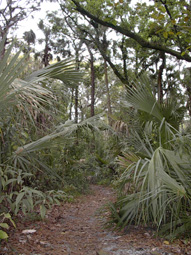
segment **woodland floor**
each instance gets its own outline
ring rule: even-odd
[[[113,232],[110,230],[103,228],[103,223],[104,217],[99,215],[99,210],[106,202],[115,200],[115,194],[111,188],[96,185],[92,185],[91,188],[92,192],[90,194],[82,196],[73,203],[66,203],[61,206],[56,206],[49,212],[45,221],[27,220],[23,218],[18,220],[16,229],[10,231],[8,241],[2,244],[0,248],[0,255],[154,255],[183,254],[187,255],[191,254],[191,248],[190,244],[179,240],[172,244],[168,244],[168,242],[162,239],[154,237],[154,233],[148,229],[132,227],[128,232]],[[31,229],[37,231],[32,234],[23,234],[22,231]]]

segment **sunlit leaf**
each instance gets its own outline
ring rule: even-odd
[[[0,231],[0,239],[7,239],[8,237],[7,233],[1,230]]]

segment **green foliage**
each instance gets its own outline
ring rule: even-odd
[[[31,173],[25,172],[21,170],[15,170],[8,167],[4,168],[4,170],[2,165],[0,174],[1,180],[1,191],[0,207],[1,211],[10,210],[16,215],[20,210],[25,214],[32,212],[37,209],[40,204],[40,214],[43,219],[47,209],[53,204],[58,204],[62,201],[66,200],[69,197],[66,193],[60,190],[56,191],[55,190],[51,190],[44,192],[28,186],[25,186],[25,183],[30,183],[34,177]]]
[[[103,175],[108,178],[110,171],[108,167],[110,163],[107,153],[105,153],[98,139],[95,139],[95,134],[102,125],[105,130],[105,126],[100,124],[99,120],[100,115],[78,123],[67,121],[55,125],[57,118],[50,112],[57,113],[54,107],[55,94],[48,89],[45,85],[48,77],[60,79],[65,82],[68,87],[82,77],[77,78],[77,72],[73,71],[71,61],[66,60],[36,72],[29,76],[26,80],[16,79],[16,75],[12,81],[6,83],[2,80],[5,85],[3,102],[5,108],[5,99],[7,99],[6,117],[2,114],[2,121],[1,128],[2,134],[1,147],[4,153],[1,158],[0,181],[0,193],[1,191],[0,206],[1,212],[10,212],[16,215],[20,212],[26,215],[30,213],[38,212],[43,220],[47,210],[53,204],[58,204],[62,201],[74,199],[71,195],[77,195],[87,190],[89,185],[88,176],[95,176],[99,181]],[[3,66],[1,79],[6,74],[8,78],[15,70],[9,72],[10,69],[5,60],[2,65]],[[39,123],[39,116],[48,117],[53,123],[47,122]],[[14,63],[9,62],[14,66],[19,57],[18,53]],[[11,51],[5,55],[6,59],[10,55]],[[2,233],[2,237],[6,237],[6,233]],[[12,98],[6,98],[11,94]],[[11,100],[12,106],[8,103]],[[85,158],[85,162],[80,160]],[[93,153],[94,157],[89,155]]]
[[[147,224],[152,224],[164,233],[170,233],[169,237],[173,237],[180,234],[185,234],[188,230],[187,224],[189,225],[190,212],[191,206],[191,200],[190,193],[191,189],[190,180],[190,154],[182,154],[180,150],[173,151],[173,147],[177,144],[179,144],[178,139],[173,141],[171,145],[172,150],[168,150],[160,147],[154,150],[151,143],[148,144],[148,140],[140,139],[140,146],[144,151],[145,156],[139,157],[132,154],[126,154],[122,157],[119,158],[120,164],[125,168],[118,182],[123,197],[115,204],[116,212],[118,211],[118,215],[117,226],[123,226],[131,224],[138,224],[142,223]],[[191,141],[189,138],[189,146],[191,145]]]
[[[91,127],[91,123],[84,123],[77,125],[70,123],[62,124],[56,127],[54,133],[53,130],[53,123],[47,122],[41,123],[45,125],[39,125],[41,120],[40,116],[45,118],[48,117],[51,121],[57,119],[52,117],[56,111],[54,108],[55,95],[48,89],[42,86],[44,82],[48,82],[48,78],[60,79],[65,83],[69,85],[82,78],[80,74],[77,79],[77,74],[71,60],[66,60],[32,74],[25,80],[16,78],[23,72],[25,60],[20,57],[20,51],[12,57],[11,53],[13,46],[12,44],[7,50],[4,56],[1,60],[0,77],[0,88],[1,92],[0,103],[4,110],[0,111],[1,119],[0,127],[1,129],[1,138],[0,142],[1,146],[0,169],[0,209],[3,219],[7,218],[8,212],[14,213],[16,215],[21,211],[25,214],[38,210],[43,219],[47,209],[53,204],[57,204],[67,199],[72,199],[63,190],[61,178],[53,167],[52,162],[52,158],[46,155],[51,145],[52,150],[62,145],[66,145],[72,139],[71,134],[81,127],[87,128]],[[1,238],[7,238],[5,231],[1,229]],[[57,140],[61,136],[65,137],[63,143]],[[8,226],[2,220],[1,228],[5,228]],[[3,47],[3,41],[0,44],[0,52]],[[61,185],[53,184],[59,180]],[[51,133],[52,130],[52,134],[47,135],[47,132]],[[36,142],[32,141],[35,137]],[[48,164],[45,163],[48,158]],[[50,185],[46,185],[50,181]]]
[[[80,0],[62,2],[63,18],[58,11],[48,16],[56,40],[52,40],[51,29],[41,21],[39,26],[45,34],[47,61],[50,57],[49,43],[61,56],[72,54],[72,46],[77,55],[76,60],[66,59],[35,72],[22,79],[28,56],[20,58],[21,51],[12,56],[13,45],[9,46],[0,62],[0,130],[1,134],[0,145],[0,210],[5,213],[10,211],[16,215],[20,210],[25,214],[37,211],[44,219],[46,211],[51,205],[65,199],[73,200],[68,194],[77,195],[88,190],[89,183],[109,184],[114,176],[120,180],[115,181],[120,190],[120,197],[116,204],[111,204],[111,217],[119,227],[131,224],[152,224],[159,230],[177,235],[188,231],[190,224],[190,137],[178,131],[185,113],[184,96],[180,95],[180,72],[166,61],[166,67],[160,67],[162,55],[157,49],[179,57],[189,57],[190,47],[190,9],[185,1],[171,5],[171,1],[155,1],[151,4],[138,3],[133,7],[130,0],[113,1],[109,0],[90,1]],[[82,80],[83,74],[79,74],[76,70],[83,58],[82,52],[84,40],[88,41],[96,54],[98,48],[119,79],[126,84],[126,92],[119,81],[113,76],[108,68],[108,84],[107,89],[103,85],[105,81],[103,65],[98,63],[95,68],[96,84],[95,99],[96,113],[102,112],[107,106],[109,94],[111,99],[112,119],[111,124],[113,129],[105,126],[99,116],[84,120],[89,114],[89,105],[91,100],[90,81],[88,75]],[[104,28],[95,21],[89,20],[90,25],[83,24],[73,8],[76,1],[89,12],[105,22],[110,23],[112,28],[122,31],[123,35],[118,34],[117,40],[106,40],[111,29]],[[156,99],[157,89],[157,81],[163,76],[163,103],[159,104]],[[78,123],[68,120],[69,110],[71,120],[75,109],[82,121]],[[189,74],[184,83],[189,98]],[[117,170],[115,159],[117,154],[121,168]],[[153,82],[145,76],[138,78],[145,70]],[[83,63],[81,67],[89,71],[89,63]],[[4,51],[5,41],[0,44],[0,52]],[[118,97],[125,93],[125,103]],[[0,226],[6,229],[7,225],[2,222]],[[7,238],[2,229],[1,236]],[[131,82],[129,77],[136,77]],[[124,155],[120,154],[123,147]],[[71,95],[70,106],[68,99]],[[106,117],[101,116],[104,122]]]
[[[119,181],[115,182],[120,190],[120,195],[118,201],[110,207],[112,221],[115,222],[117,227],[122,227],[133,224],[138,224],[151,225],[155,227],[170,238],[183,234],[187,234],[190,221],[191,202],[190,167],[191,163],[190,158],[190,149],[191,143],[190,136],[182,135],[176,128],[180,125],[183,115],[179,113],[179,108],[172,107],[172,104],[159,105],[153,95],[147,83],[140,79],[134,83],[134,87],[127,90],[127,101],[133,105],[138,110],[137,117],[139,117],[142,128],[130,131],[130,135],[128,139],[128,147],[125,148],[126,154],[117,158],[121,166]]]
[[[8,223],[10,223],[15,227],[16,227],[16,226],[9,213],[1,213],[0,216],[0,242],[3,239],[7,239],[8,237],[8,233],[7,235],[6,230],[10,229],[9,228],[9,224]],[[7,224],[7,220],[8,222]]]

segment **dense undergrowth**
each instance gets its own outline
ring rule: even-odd
[[[81,79],[82,75],[75,71],[75,66],[71,60],[66,60],[52,65],[39,71],[33,73],[22,79],[17,78],[21,76],[26,65],[26,59],[20,57],[20,51],[14,56],[11,55],[12,45],[6,52],[3,59],[1,59],[0,78],[0,103],[1,107],[0,114],[1,118],[0,127],[1,134],[0,145],[0,239],[6,239],[9,225],[14,225],[14,217],[20,213],[26,215],[37,211],[43,220],[47,210],[51,205],[65,201],[72,201],[75,196],[88,191],[89,183],[93,183],[100,182],[105,183],[111,180],[114,169],[111,163],[116,155],[113,153],[108,152],[108,135],[104,125],[99,122],[99,117],[91,118],[77,124],[72,121],[67,121],[68,117],[65,113],[67,106],[67,98],[65,94],[68,86],[73,86]],[[3,48],[3,41],[0,45]]]
[[[135,81],[135,86],[127,91],[126,99],[136,110],[136,119],[140,124],[135,123],[135,128],[130,130],[129,136],[125,141],[123,154],[117,158],[120,166],[119,173],[120,177],[114,182],[119,192],[119,196],[115,204],[110,204],[109,208],[111,215],[110,223],[117,227],[123,228],[131,225],[139,225],[150,226],[154,228],[158,234],[162,234],[171,239],[178,237],[186,237],[190,236],[190,229],[191,223],[190,219],[191,213],[191,174],[190,170],[191,160],[191,138],[190,134],[186,129],[186,125],[179,131],[180,126],[183,122],[183,117],[184,107],[175,103],[175,101],[168,99],[162,104],[158,103],[152,93],[148,80],[144,78]]]
[[[1,61],[0,76],[0,114],[1,118],[0,127],[1,134],[0,145],[0,239],[6,239],[9,225],[14,223],[13,218],[19,213],[26,214],[37,211],[43,220],[47,210],[51,205],[65,201],[71,201],[80,194],[87,192],[90,183],[108,184],[112,183],[117,188],[119,196],[115,204],[109,204],[110,216],[109,224],[122,228],[135,224],[141,224],[154,227],[158,233],[166,235],[171,238],[190,235],[191,217],[191,178],[190,162],[191,141],[190,132],[183,127],[181,131],[179,130],[184,121],[184,107],[175,103],[172,99],[168,98],[160,105],[153,94],[148,81],[145,77],[134,81],[134,87],[126,88],[127,92],[125,99],[128,106],[125,110],[128,117],[125,122],[113,120],[112,127],[105,124],[105,117],[99,115],[76,123],[68,119],[67,110],[67,98],[64,94],[69,86],[74,86],[82,77],[76,70],[71,60],[62,61],[32,74],[26,78],[18,79],[18,75],[22,75],[25,59],[19,58],[19,53],[11,57],[11,46]],[[60,83],[60,79],[64,84]]]

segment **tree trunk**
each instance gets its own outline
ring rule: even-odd
[[[109,87],[108,76],[107,67],[107,63],[105,59],[104,62],[104,66],[105,78],[105,82],[107,94],[107,98],[108,114],[108,119],[109,125],[111,121],[110,118],[112,114],[111,100],[110,95]]]
[[[126,63],[127,59],[127,54],[125,44],[125,39],[123,35],[121,46],[120,48],[121,48],[123,63],[123,70],[124,76],[127,82],[128,82],[127,67],[127,61]]]
[[[166,59],[165,54],[166,53],[162,52],[160,54],[160,58],[162,59],[162,63],[159,68],[158,79],[158,101],[160,104],[163,103],[163,89],[162,80],[162,76],[165,66]]]
[[[90,57],[91,73],[91,116],[92,118],[95,114],[95,73],[94,64],[94,60],[92,52],[90,50]]]
[[[2,51],[0,53],[0,59],[1,61],[4,57],[6,49],[6,44],[8,44],[7,37],[6,38],[6,33],[1,32],[1,40],[3,40],[3,44]]]
[[[78,94],[79,96],[78,89],[78,88],[79,87],[75,88],[75,123],[78,123]]]
[[[79,94],[78,87],[76,87],[75,90],[75,123],[78,123],[78,119],[79,111],[78,113],[79,103]],[[75,50],[76,52],[76,70],[79,71],[79,66],[80,62],[79,57],[79,49],[77,46]]]
[[[74,90],[72,87],[72,92],[70,105],[69,110],[69,119],[72,120],[72,110],[74,95]]]
[[[91,116],[92,118],[95,114],[95,75],[94,60],[93,54],[90,48],[90,44],[89,46],[88,42],[85,41],[86,46],[88,50],[90,57],[90,61],[91,77]]]
[[[43,62],[45,67],[47,67],[49,64],[49,49],[48,42],[46,42],[46,45],[44,51]]]

